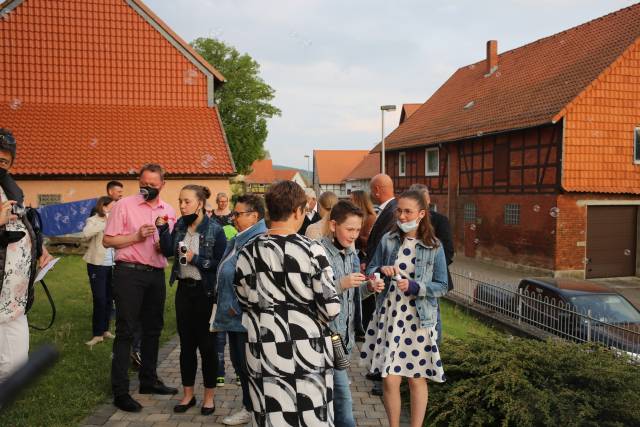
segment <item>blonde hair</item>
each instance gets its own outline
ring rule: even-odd
[[[317,202],[326,212],[323,216],[323,218],[328,216],[333,208],[338,202],[338,198],[336,194],[332,192],[329,191],[322,193]]]

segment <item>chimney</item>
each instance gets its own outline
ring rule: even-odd
[[[498,65],[497,40],[490,40],[487,42],[487,46],[486,51],[487,51],[486,64],[486,76],[489,76],[498,69]]]

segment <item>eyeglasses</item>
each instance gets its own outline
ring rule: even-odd
[[[408,216],[413,214],[414,213],[418,212],[420,211],[409,209],[403,209],[397,208],[396,211],[397,216],[401,216],[403,214]]]
[[[251,211],[235,211],[231,212],[231,215],[234,217],[238,217],[242,215],[242,214],[246,214],[254,212],[257,212],[255,211],[249,210]]]
[[[7,167],[7,168],[11,165],[11,161],[3,158],[0,158],[0,166],[3,167]]]

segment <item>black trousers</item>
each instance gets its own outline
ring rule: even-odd
[[[163,269],[157,269],[145,271],[134,269],[116,264],[113,277],[114,295],[116,306],[116,336],[114,340],[111,379],[113,396],[117,396],[129,393],[129,382],[128,371],[130,363],[130,355],[133,338],[138,321],[142,329],[141,354],[143,365],[139,373],[140,386],[152,386],[157,379],[157,366],[159,339],[163,326],[163,319],[166,294],[165,275]]]
[[[202,285],[187,285],[179,281],[175,299],[177,325],[180,341],[180,368],[183,387],[190,387],[194,385],[198,363],[197,352],[199,350],[202,362],[202,371],[204,387],[211,388],[216,387],[216,376],[218,364],[218,356],[216,350],[216,334],[209,331],[209,322],[214,301],[213,297],[207,296]]]
[[[362,301],[362,329],[366,332],[369,323],[372,319],[374,313],[376,309],[376,295],[378,294],[373,294],[368,297]]]
[[[249,391],[248,372],[246,362],[246,346],[248,339],[248,334],[245,332],[236,332],[228,331],[229,343],[230,357],[236,373],[240,378],[242,393],[242,402],[245,409],[250,412],[252,411],[252,404]]]
[[[108,266],[96,265],[88,263],[87,268],[92,294],[93,304],[92,327],[93,337],[102,336],[109,328],[109,323],[111,315],[112,291],[112,267]]]

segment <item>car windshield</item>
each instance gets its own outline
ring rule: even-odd
[[[579,312],[586,313],[589,309],[591,312],[591,317],[604,322],[615,323],[640,323],[640,312],[627,301],[619,295],[605,294],[593,294],[589,295],[583,295],[571,297],[570,300]]]

